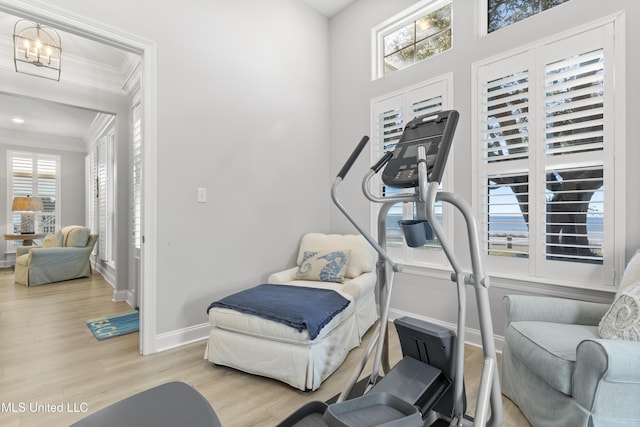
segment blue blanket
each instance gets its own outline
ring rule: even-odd
[[[207,314],[212,307],[220,307],[234,310],[258,316],[285,324],[295,328],[300,332],[307,329],[312,340],[316,338],[320,331],[334,317],[348,306],[350,302],[337,292],[329,289],[312,288],[284,285],[262,284],[250,289],[239,292],[212,303],[207,310]]]

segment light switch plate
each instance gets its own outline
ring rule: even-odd
[[[208,189],[199,187],[198,189],[197,187],[197,201],[200,203],[205,203],[207,200],[207,190]]]

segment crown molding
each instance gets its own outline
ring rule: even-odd
[[[72,55],[67,54],[63,51],[61,66],[61,74],[60,81],[66,83],[87,87],[119,95],[126,95],[124,88],[129,77],[138,66],[140,62],[140,57],[132,63],[126,61],[118,67],[108,64],[106,64]],[[13,61],[13,43],[10,38],[0,38],[0,68],[14,71],[15,67]]]

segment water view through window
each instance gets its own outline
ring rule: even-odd
[[[602,245],[604,234],[603,225],[604,209],[602,180],[601,175],[594,180],[598,186],[591,190],[586,190],[579,185],[575,186],[573,190],[562,192],[546,189],[546,202],[547,210],[543,233],[546,240],[546,259],[602,264]],[[489,180],[489,214],[486,220],[489,254],[494,255],[524,257],[529,257],[529,239],[528,184],[514,183],[507,185],[500,185],[497,180]]]

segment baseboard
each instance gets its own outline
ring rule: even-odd
[[[102,275],[103,277],[111,286],[115,288],[116,279],[113,270],[107,269],[102,266],[98,264],[94,266],[94,270]]]
[[[389,312],[389,321],[392,321],[398,318],[406,316],[432,323],[455,331],[457,329],[457,325],[452,323],[442,321],[442,320],[430,318],[403,311],[402,310],[390,309]],[[466,327],[465,330],[465,343],[471,345],[482,348],[480,331],[474,328]],[[497,352],[502,352],[504,341],[504,336],[494,335],[494,340]]]
[[[168,350],[195,342],[204,340],[208,338],[211,330],[209,322],[157,335],[155,348],[157,352]],[[457,330],[456,325],[451,323],[418,315],[400,310],[389,309],[389,322],[401,317],[407,316],[442,326],[450,329]],[[470,345],[481,347],[481,338],[480,331],[476,329],[467,327],[465,330],[465,342]],[[504,344],[504,337],[494,334],[494,338],[497,352],[501,352]]]
[[[114,290],[112,301],[115,302],[127,302],[133,309],[137,308],[137,304],[134,290]]]
[[[210,333],[211,327],[209,322],[202,324],[157,335],[155,348],[160,352],[202,340],[207,339]]]

